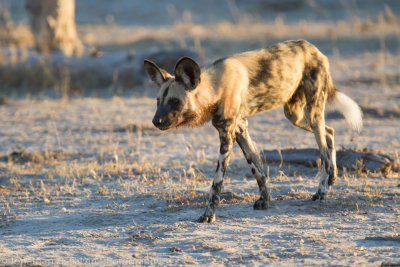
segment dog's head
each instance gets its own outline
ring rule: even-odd
[[[157,96],[157,110],[152,121],[155,126],[161,130],[165,130],[186,124],[190,124],[190,120],[192,120],[195,113],[191,108],[191,92],[194,91],[200,82],[201,71],[199,65],[192,59],[188,57],[182,57],[176,64],[174,72],[174,76],[170,74],[165,70],[157,66],[156,64],[149,60],[144,60],[144,67],[150,78],[160,90]]]

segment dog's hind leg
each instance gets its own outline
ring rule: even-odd
[[[321,156],[322,167],[320,175],[321,176],[317,193],[313,196],[313,200],[324,198],[329,188],[329,186],[334,184],[337,175],[336,158],[336,151],[334,145],[334,132],[333,128],[326,126],[324,119],[324,107],[325,103],[324,94],[310,98],[317,102],[310,101],[309,104],[306,99],[305,88],[300,86],[297,91],[284,107],[285,115],[294,125],[311,132],[314,133],[319,149]]]
[[[305,117],[309,124],[313,132],[320,151],[321,159],[321,163],[320,180],[317,193],[313,196],[313,200],[324,199],[329,189],[329,179],[332,183],[334,181],[337,173],[336,164],[336,154],[333,145],[334,145],[333,138],[333,132],[331,128],[327,129],[325,123],[324,112],[330,86],[328,82],[329,78],[329,74],[323,69],[317,68],[310,71],[310,76],[305,79],[305,90],[306,102]]]
[[[328,148],[326,140],[326,134],[323,115],[322,117],[318,116],[313,118],[314,122],[313,122],[311,127],[313,128],[316,141],[318,145],[321,157],[321,163],[320,180],[318,190],[314,196],[313,195],[313,200],[321,199],[320,200],[324,199],[329,189],[329,178],[333,172],[334,169],[332,165],[331,154]]]
[[[329,153],[330,155],[331,163],[333,170],[329,174],[328,186],[332,186],[335,183],[337,175],[336,155],[336,151],[334,143],[334,129],[328,126],[325,126],[326,135],[326,139]]]
[[[256,151],[253,144],[248,131],[248,124],[247,119],[242,119],[237,123],[236,134],[236,140],[242,150],[245,157],[256,180],[258,184],[260,192],[260,198],[256,201],[254,205],[254,209],[266,209],[269,207],[270,199],[270,194],[266,184],[267,180],[259,155]]]

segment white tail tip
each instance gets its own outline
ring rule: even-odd
[[[362,129],[362,113],[361,109],[357,103],[352,99],[343,93],[337,91],[332,102],[331,102],[334,108],[335,109],[341,113],[342,113],[346,121],[350,128],[358,131],[359,133]]]

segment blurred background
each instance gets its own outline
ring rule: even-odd
[[[104,96],[131,94],[153,94],[143,71],[142,60],[149,57],[171,71],[178,57],[185,55],[193,56],[202,65],[206,65],[221,57],[234,53],[261,48],[283,40],[304,38],[313,43],[337,65],[333,76],[345,87],[372,77],[372,82],[399,85],[399,65],[389,60],[399,54],[400,30],[400,1],[396,0],[263,0],[214,0],[194,1],[176,0],[172,1],[96,0],[0,0],[0,95],[4,97],[71,97],[91,95]]]

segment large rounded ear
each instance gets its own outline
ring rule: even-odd
[[[171,78],[171,75],[165,70],[159,67],[153,62],[149,60],[145,59],[144,62],[144,67],[149,77],[156,85],[156,86],[161,87],[162,84],[167,81],[170,76]]]
[[[200,82],[201,69],[200,68],[198,64],[192,59],[188,57],[182,57],[184,58],[180,58],[176,64],[174,74],[175,72],[175,80],[184,84],[187,90],[191,90],[195,89]]]

